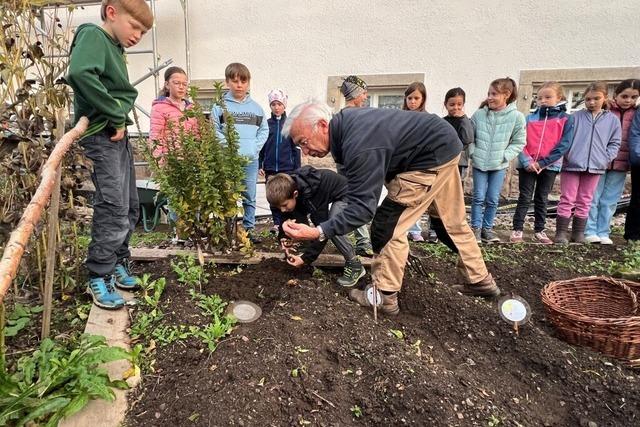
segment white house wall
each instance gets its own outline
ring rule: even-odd
[[[460,0],[408,1],[370,0],[313,1],[308,0],[234,1],[189,0],[189,14],[191,57],[191,79],[223,78],[225,66],[231,62],[243,62],[252,72],[251,94],[268,111],[266,93],[273,87],[283,88],[289,95],[291,105],[312,97],[326,100],[328,76],[358,74],[424,73],[429,96],[427,109],[441,114],[443,94],[451,87],[462,86],[467,92],[467,112],[472,113],[483,98],[489,83],[494,78],[511,76],[518,82],[520,70],[531,69],[627,67],[640,65],[638,13],[640,9],[640,0],[611,0],[604,2],[585,0],[542,0],[530,1]],[[158,0],[156,20],[160,61],[173,57],[174,65],[185,66],[183,14],[179,0]],[[143,74],[152,63],[150,55],[129,56],[131,80]],[[151,79],[140,86],[139,104],[148,108],[155,94]],[[98,6],[76,12],[75,22],[97,21]],[[148,49],[151,45],[148,35],[139,48]]]

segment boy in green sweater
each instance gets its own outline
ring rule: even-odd
[[[153,16],[149,7],[144,0],[103,0],[101,7],[102,26],[85,24],[78,27],[71,48],[71,57],[67,79],[74,91],[74,108],[76,120],[85,115],[89,120],[89,127],[80,142],[87,157],[93,161],[92,179],[95,186],[91,239],[85,264],[89,272],[88,290],[97,306],[109,309],[117,309],[124,306],[125,301],[114,287],[129,290],[137,287],[137,280],[129,272],[129,239],[138,219],[139,209],[132,149],[126,131],[126,126],[132,124],[128,116],[137,96],[137,91],[129,82],[124,50],[137,44],[153,23]]]

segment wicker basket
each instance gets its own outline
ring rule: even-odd
[[[548,317],[558,330],[562,338],[571,344],[586,346],[610,356],[625,360],[634,365],[640,365],[640,316],[638,312],[638,299],[640,299],[640,284],[620,279],[593,276],[552,282],[544,287],[541,293],[543,303],[547,311]]]

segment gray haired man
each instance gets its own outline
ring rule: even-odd
[[[338,215],[314,227],[290,222],[283,224],[283,230],[289,237],[302,240],[324,239],[344,234],[373,219],[371,232],[373,249],[376,254],[372,267],[372,279],[383,295],[381,312],[393,315],[399,313],[398,298],[409,250],[407,231],[430,206],[439,214],[445,229],[458,250],[460,260],[458,267],[467,283],[456,288],[463,294],[493,298],[501,293],[487,269],[472,231],[467,222],[457,162],[463,146],[454,129],[438,116],[426,113],[416,114],[408,111],[365,108],[344,109],[333,117],[327,104],[311,101],[294,107],[284,126],[282,134],[289,135],[307,156],[323,157],[331,152],[336,161],[342,164],[348,181],[345,209]],[[370,305],[364,291],[355,289],[349,293],[350,298],[364,306]],[[382,185],[387,186],[388,194],[381,205],[377,207]]]

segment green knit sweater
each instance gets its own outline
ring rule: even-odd
[[[123,47],[101,28],[93,24],[82,24],[77,30],[71,48],[71,56],[67,80],[74,90],[74,110],[76,122],[81,116],[86,116],[90,121],[89,127],[84,135],[85,137],[96,133],[108,126],[119,130],[132,123],[128,116],[134,104],[138,92],[129,81]]]

